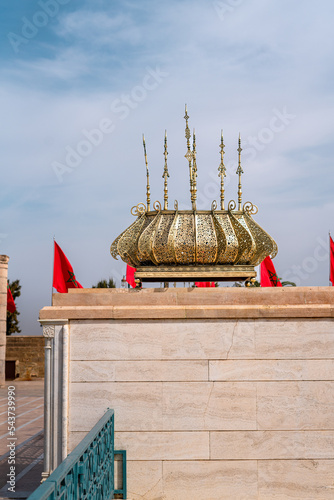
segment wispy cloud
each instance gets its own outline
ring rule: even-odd
[[[170,197],[189,207],[187,163],[184,158],[185,150],[183,110],[187,101],[191,126],[196,127],[198,156],[198,189],[207,208],[218,195],[219,135],[223,127],[229,178],[227,198],[235,198],[237,190],[236,168],[238,132],[242,137],[244,175],[243,186],[244,197],[259,205],[258,221],[276,238],[279,248],[276,266],[281,274],[312,254],[317,237],[325,238],[332,221],[333,204],[331,190],[334,180],[332,160],[334,125],[332,34],[333,2],[325,0],[321,9],[314,1],[306,0],[302,5],[286,0],[221,1],[233,7],[222,18],[215,7],[217,2],[194,0],[173,0],[167,3],[129,0],[112,2],[83,0],[72,0],[17,53],[13,53],[6,37],[9,30],[20,32],[23,15],[31,21],[39,3],[11,4],[5,9],[0,23],[7,50],[1,52],[0,106],[2,110],[3,128],[0,138],[3,192],[0,205],[0,233],[8,236],[1,240],[2,251],[10,254],[10,273],[13,278],[21,278],[31,297],[23,307],[21,319],[33,328],[38,312],[50,290],[51,240],[54,233],[70,252],[77,275],[86,286],[113,273],[122,274],[123,264],[113,262],[109,255],[108,245],[132,220],[129,208],[145,199],[145,165],[143,160],[141,133],[145,131],[151,175],[152,199],[162,199],[163,138],[165,127],[168,131],[170,183]],[[54,161],[64,162],[66,146],[76,147],[83,138],[82,131],[96,128],[106,116],[118,126],[59,184],[51,166]],[[154,91],[149,91],[142,101],[140,92],[148,68],[159,68],[168,75]],[[320,262],[315,272],[309,275],[304,284],[327,284],[327,264]],[[275,110],[284,110],[295,117],[278,132],[272,127]],[[130,97],[127,106],[131,111],[125,121],[111,106],[115,100],[124,105]],[[32,262],[38,262],[44,269],[37,287],[30,285],[36,281]],[[254,137],[260,147],[251,145]]]

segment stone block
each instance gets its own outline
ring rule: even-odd
[[[163,491],[162,470],[162,461],[127,461],[127,498],[130,500],[163,500],[166,498]]]
[[[237,357],[246,358],[255,356],[254,329],[254,321],[242,320],[227,320],[223,321],[215,320],[205,320],[201,321],[189,320],[188,321],[170,322],[162,337],[163,347],[163,359],[218,359],[224,359],[230,357]]]
[[[4,386],[5,384],[5,345],[0,345],[0,386]]]
[[[213,360],[209,361],[209,378],[213,381],[246,381],[305,380],[334,380],[334,359],[297,360]]]
[[[161,499],[165,498],[169,500],[234,500],[258,500],[257,483],[257,461],[212,461],[163,461],[163,492],[165,496],[160,497]]]
[[[256,385],[248,383],[193,382],[195,383],[163,383],[163,430],[189,430],[256,429]]]
[[[164,361],[146,361],[91,361],[88,363],[84,361],[72,361],[71,366],[71,381],[76,382],[114,381],[123,382],[143,381],[143,382],[172,381],[208,381],[208,362],[204,360]]]
[[[331,287],[299,287],[293,290],[285,288],[267,289],[236,289],[223,287],[215,289],[169,289],[164,291],[160,289],[122,290],[73,289],[65,296],[54,295],[54,307],[44,307],[40,314],[40,319],[61,319],[65,317],[71,320],[86,319],[148,319],[163,318],[167,319],[186,318],[206,319],[218,318],[223,319],[252,318],[256,319],[267,318],[334,318],[334,295]]]
[[[155,288],[144,288],[140,290],[128,289],[70,289],[67,295],[53,294],[53,306],[106,306],[147,305],[172,307],[176,305],[212,306],[213,304],[224,305],[259,305],[272,306],[311,304],[334,304],[334,295],[332,287],[260,288],[254,289],[220,287],[208,289],[194,288],[171,288],[167,289]]]
[[[278,430],[299,430],[303,429],[324,430],[334,429],[334,381],[318,381],[316,382],[304,381],[302,382],[257,382],[257,421],[259,430],[269,430],[273,429]]]
[[[117,383],[109,382],[99,383],[94,382],[90,383],[73,383],[70,387],[70,402],[69,409],[70,413],[69,424],[69,431],[89,431],[95,425],[109,407],[115,411],[115,424],[118,431],[134,431],[163,430],[162,425],[162,383]]]
[[[332,459],[334,456],[334,430],[329,431],[236,431],[210,432],[210,459],[233,460],[256,460],[265,459],[269,460],[286,459]]]
[[[333,474],[334,460],[286,460],[282,461],[258,461],[259,488],[258,499],[263,500],[291,499],[296,500],[333,500],[334,496],[334,487]]]
[[[209,432],[115,432],[115,449],[127,449],[127,460],[202,460],[209,459]]]
[[[256,354],[256,359],[334,359],[334,334],[333,321],[330,319],[313,319],[305,320],[299,319],[295,320],[290,319],[286,320],[257,320],[255,332]]]
[[[4,279],[5,281],[5,285],[7,288],[7,278],[8,270],[7,266],[3,266],[0,262],[0,280]]]
[[[125,321],[101,321],[103,320],[91,321],[71,321],[70,326],[70,354],[72,360],[121,360],[144,359],[161,359],[162,354],[161,343],[161,332],[158,327],[155,330],[155,335],[153,335],[151,324],[157,325],[159,322],[140,322],[134,327],[133,322]],[[91,341],[92,337],[92,332],[94,332],[94,342]]]
[[[133,328],[133,322],[125,321],[105,321],[99,320],[94,322],[86,321],[71,321],[71,360],[116,360],[149,359],[154,360],[167,359],[213,359],[230,357],[255,358],[254,321],[235,321],[229,320],[222,322],[218,320],[206,320],[202,322],[181,320],[169,321],[140,321]],[[91,342],[92,331],[94,331],[95,342]]]

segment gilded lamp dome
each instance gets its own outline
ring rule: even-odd
[[[150,208],[150,188],[145,139],[143,139],[147,178],[147,204],[142,203],[132,208],[131,213],[138,218],[111,244],[111,255],[116,259],[119,255],[122,260],[137,269],[135,277],[140,281],[225,281],[244,280],[257,276],[254,267],[258,265],[270,254],[272,258],[278,253],[275,241],[252,219],[259,209],[250,202],[242,203],[241,178],[243,171],[241,165],[241,142],[239,136],[239,158],[237,171],[238,179],[238,204],[231,199],[226,210],[224,203],[224,179],[226,170],[223,162],[224,146],[222,135],[220,145],[221,161],[218,169],[221,180],[220,195],[220,206],[218,210],[216,201],[212,202],[211,210],[196,210],[197,181],[196,142],[194,133],[192,149],[190,143],[190,131],[188,125],[187,109],[185,117],[186,128],[187,152],[185,156],[189,164],[191,202],[192,210],[179,210],[176,201],[173,210],[168,209],[168,195],[167,138],[165,134],[164,199],[164,207],[157,201]]]

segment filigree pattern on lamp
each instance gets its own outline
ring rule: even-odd
[[[163,184],[164,201],[163,210],[160,201],[155,201],[151,210],[151,202],[148,164],[145,140],[143,136],[144,154],[147,178],[146,193],[146,204],[140,203],[131,209],[131,213],[137,217],[136,221],[115,239],[111,246],[111,254],[115,259],[119,255],[123,261],[142,271],[146,268],[151,277],[155,272],[163,269],[163,275],[168,281],[168,270],[175,277],[178,269],[184,269],[187,276],[204,276],[205,268],[212,279],[216,268],[221,271],[217,273],[217,278],[228,279],[229,273],[232,280],[237,277],[255,276],[254,266],[256,266],[269,255],[273,258],[277,253],[277,246],[273,238],[256,223],[252,217],[258,212],[257,206],[248,201],[242,204],[242,177],[244,171],[241,165],[241,139],[239,134],[238,143],[238,159],[236,173],[238,177],[237,201],[230,200],[225,210],[225,196],[224,177],[226,177],[226,168],[224,164],[224,145],[222,133],[220,140],[220,163],[218,169],[220,180],[220,210],[215,199],[212,203],[211,210],[197,210],[196,204],[197,192],[197,160],[195,131],[191,148],[191,135],[188,123],[189,117],[186,108],[185,115],[186,159],[188,163],[189,173],[191,210],[179,210],[177,200],[174,204],[174,210],[168,210],[168,184],[169,172],[167,162],[167,132],[164,138],[164,157]]]

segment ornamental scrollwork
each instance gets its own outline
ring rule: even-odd
[[[55,334],[55,325],[43,325],[43,336],[47,338],[54,338]]]
[[[258,213],[258,207],[251,202],[248,201],[244,203],[243,208],[243,212],[245,212],[250,215],[254,215]]]
[[[153,205],[154,210],[158,211],[159,213],[161,210],[161,205],[160,200],[159,202],[158,200],[154,202]]]
[[[228,204],[228,211],[230,211],[230,212],[234,210],[235,210],[236,206],[236,202],[234,200],[230,200]]]
[[[217,201],[215,200],[213,200],[211,206],[211,211],[215,211],[217,208]]]
[[[144,203],[140,203],[131,208],[131,214],[134,216],[138,216],[143,215],[146,211],[146,206]]]

